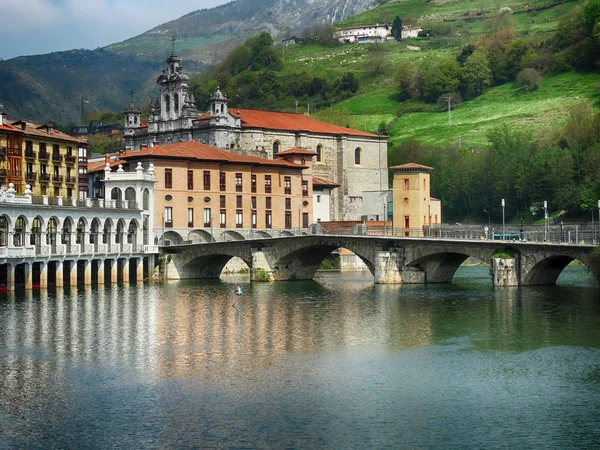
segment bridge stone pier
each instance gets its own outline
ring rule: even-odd
[[[164,279],[218,278],[227,262],[233,257],[240,257],[250,268],[251,280],[269,281],[306,280],[312,279],[324,259],[338,248],[346,248],[360,257],[374,276],[375,284],[411,284],[450,283],[458,267],[470,256],[492,265],[493,284],[497,287],[554,284],[563,269],[576,258],[586,265],[592,246],[558,245],[517,242],[449,240],[402,237],[389,237],[310,235],[304,236],[172,246],[162,248],[161,273]],[[511,258],[492,258],[498,251],[515,256]]]

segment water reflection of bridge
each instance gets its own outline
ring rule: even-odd
[[[162,249],[163,253],[161,268],[163,276],[168,279],[193,279],[218,278],[226,264],[235,256],[241,259],[249,266],[252,280],[267,279],[274,281],[285,280],[305,280],[312,279],[323,260],[337,248],[346,248],[360,257],[375,278],[375,282],[383,284],[406,283],[449,283],[460,265],[471,256],[492,265],[493,278],[495,286],[535,285],[554,284],[562,271],[572,260],[578,260],[586,265],[593,246],[499,241],[435,239],[393,237],[310,235],[306,236],[170,246]],[[503,258],[494,258],[500,253]]]

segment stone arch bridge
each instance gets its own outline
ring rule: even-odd
[[[411,283],[415,284],[438,283],[450,283],[457,269],[467,258],[472,257],[492,264],[494,286],[518,286],[554,284],[562,271],[571,261],[578,260],[588,266],[592,246],[554,244],[540,244],[520,242],[449,240],[399,237],[337,236],[323,235],[304,236],[209,243],[163,247],[161,258],[161,272],[166,279],[195,279],[218,278],[223,268],[232,257],[239,257],[250,267],[251,280],[283,281],[288,280],[308,280],[313,278],[322,261],[332,252],[339,248],[345,248],[353,252],[362,259],[373,275],[376,283],[385,284]],[[491,258],[498,250],[513,257]]]

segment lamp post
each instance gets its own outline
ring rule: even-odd
[[[302,234],[301,233],[300,231],[301,227],[301,207],[299,203],[298,208],[298,235]]]
[[[431,235],[431,198],[429,198],[428,201],[428,236],[430,239]]]
[[[505,229],[505,199],[503,199],[501,200],[502,212],[502,219],[503,223],[502,228],[503,231],[502,232],[503,235],[502,240],[505,240],[506,236]]]
[[[489,239],[491,230],[491,218],[490,214],[488,210],[485,209],[482,211],[488,214],[488,227],[486,233],[486,239]]]
[[[384,215],[383,213],[384,227],[384,235],[387,236],[387,210],[386,212],[387,204],[386,200],[384,197],[383,207]]]
[[[249,215],[250,223],[250,229],[249,234],[250,238],[253,238],[253,204],[251,201],[250,206],[250,217]]]
[[[547,242],[548,236],[548,216],[547,205],[547,201],[544,201],[544,242]]]
[[[164,208],[163,210],[162,214],[163,222],[163,226],[162,239],[162,243],[163,247],[165,243],[165,237],[164,239],[165,233],[166,210]]]

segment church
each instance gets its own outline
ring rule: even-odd
[[[360,220],[363,213],[363,191],[388,191],[387,137],[317,121],[303,114],[229,108],[227,97],[218,89],[212,97],[209,112],[201,113],[196,109],[194,97],[188,86],[189,77],[184,71],[179,57],[173,52],[167,59],[167,66],[157,80],[160,97],[152,102],[147,125],[141,121],[141,111],[132,103],[125,111],[125,123],[124,134],[126,150],[133,152],[159,145],[193,140],[239,155],[256,156],[269,159],[275,159],[278,153],[293,148],[310,150],[316,153],[313,160],[313,176],[340,186],[331,192],[330,205],[330,218],[335,221]]]

